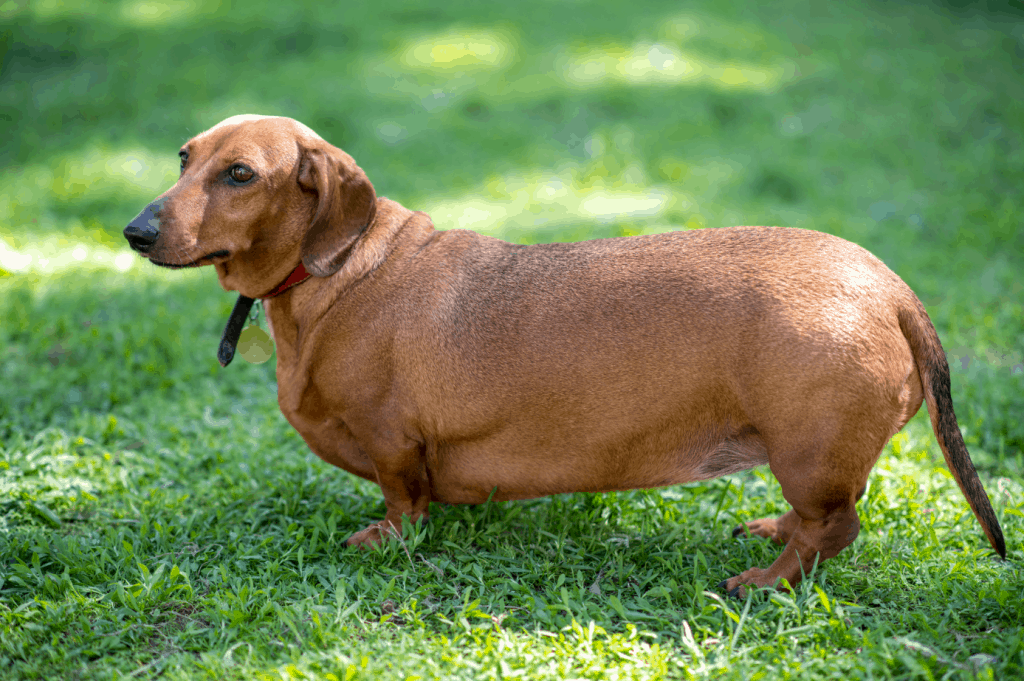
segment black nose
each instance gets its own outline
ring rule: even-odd
[[[147,252],[155,243],[159,236],[160,221],[158,215],[163,203],[160,200],[149,205],[124,229],[123,233],[131,248],[141,253]]]

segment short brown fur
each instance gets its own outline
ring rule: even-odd
[[[768,569],[751,568],[723,583],[735,595],[746,585],[796,584],[817,560],[829,559],[852,542],[860,530],[855,504],[884,445],[927,402],[940,447],[996,552],[1006,555],[1001,530],[955,423],[945,356],[930,320],[913,292],[877,258],[852,243],[815,231],[762,227],[714,229],[572,243],[519,246],[464,230],[435,231],[430,218],[377,195],[353,159],[291,119],[246,116],[229,119],[187,142],[188,161],[177,184],[146,208],[158,221],[159,235],[143,255],[169,268],[214,264],[222,287],[256,298],[275,288],[302,261],[315,277],[264,303],[276,347],[280,409],[316,454],[326,461],[380,485],[387,505],[386,518],[351,536],[348,544],[372,545],[402,524],[427,518],[429,502],[477,503],[571,492],[648,488],[706,479],[768,463],[793,509],[779,518],[749,522],[744,529],[787,546]],[[231,184],[224,175],[240,162],[256,174],[247,184]]]

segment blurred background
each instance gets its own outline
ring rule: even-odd
[[[220,290],[212,272],[161,273],[129,254],[120,235],[124,225],[177,177],[179,147],[189,137],[236,113],[260,113],[295,117],[356,158],[381,195],[431,214],[438,229],[467,228],[526,244],[744,224],[797,226],[829,232],[866,246],[905,279],[926,303],[952,359],[957,410],[980,464],[1018,475],[1022,467],[1024,392],[1024,204],[1024,15],[1020,3],[860,2],[597,2],[550,0],[513,2],[252,2],[0,0],[0,384],[0,437],[91,412],[114,411],[217,371],[214,346],[234,297]],[[230,367],[235,374],[272,378],[272,367]]]

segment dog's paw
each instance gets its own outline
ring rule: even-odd
[[[724,592],[731,598],[744,599],[750,591],[756,591],[762,589],[784,589],[792,592],[792,587],[786,579],[778,577],[773,577],[770,569],[763,569],[754,567],[747,570],[740,574],[724,580],[717,585],[717,589]]]
[[[355,546],[365,549],[370,549],[381,543],[382,539],[390,532],[394,532],[392,527],[384,521],[373,524],[366,528],[350,536],[346,542],[347,546]]]
[[[797,520],[795,516],[788,514],[780,518],[764,518],[744,523],[734,528],[732,532],[732,537],[749,536],[755,536],[769,539],[775,543],[781,545],[787,544],[798,523],[792,521]]]
[[[368,549],[376,546],[387,539],[392,538],[402,542],[404,535],[403,527],[408,519],[408,516],[401,516],[397,518],[385,519],[369,526],[363,530],[354,534],[347,539],[346,544],[350,546],[357,546]],[[421,523],[425,523],[429,517],[426,513],[421,513],[412,523],[414,527]]]
[[[732,537],[747,536],[756,536],[773,540],[779,542],[777,521],[775,519],[765,518],[744,523],[734,528],[732,532]]]

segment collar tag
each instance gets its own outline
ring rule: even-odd
[[[259,326],[259,316],[262,309],[262,300],[257,300],[252,312],[249,317],[250,325],[243,329],[239,337],[238,348],[243,359],[252,364],[261,364],[270,359],[274,350],[274,343],[269,334]]]

